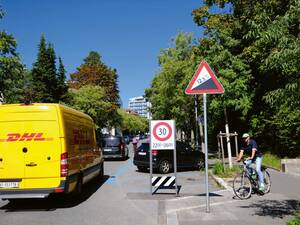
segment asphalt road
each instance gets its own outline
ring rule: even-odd
[[[141,224],[145,225],[164,224],[167,222],[166,209],[166,202],[178,199],[175,196],[174,190],[168,190],[163,194],[159,193],[155,195],[150,195],[149,173],[138,172],[132,162],[132,156],[127,161],[105,161],[105,176],[103,181],[96,180],[91,182],[84,186],[84,192],[82,198],[76,199],[64,196],[56,196],[45,199],[21,200],[15,203],[0,200],[0,225],[71,225],[113,225],[118,224],[127,225]],[[197,171],[178,171],[178,184],[182,186],[180,194],[181,198],[189,198],[189,196],[196,196],[204,198],[205,192],[204,174]],[[209,191],[218,191],[219,189],[212,180],[209,186]],[[132,155],[132,148],[130,147],[130,155]]]

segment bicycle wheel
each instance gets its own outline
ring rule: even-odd
[[[251,182],[249,178],[246,174],[247,173],[243,172],[241,173],[236,175],[233,182],[233,189],[235,194],[238,198],[244,200],[242,199],[247,199],[251,196],[252,190],[252,186]]]
[[[264,180],[265,190],[264,192],[265,194],[270,192],[271,184],[271,180],[270,175],[268,171],[264,170],[263,172]]]

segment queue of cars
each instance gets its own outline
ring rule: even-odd
[[[150,166],[149,161],[150,144],[150,140],[149,136],[143,135],[134,136],[132,135],[127,135],[123,136],[107,136],[102,138],[101,145],[103,149],[103,154],[105,159],[114,158],[125,160],[128,158],[129,151],[127,145],[132,142],[134,138],[138,140],[137,146],[134,152],[133,164],[137,167],[138,171],[142,171],[144,172],[148,170]],[[197,151],[191,147],[191,145],[185,142],[177,141],[176,144],[177,168],[184,168],[199,169],[204,167],[205,157],[204,153],[200,151]],[[161,174],[165,174],[171,172],[173,168],[173,150],[162,150],[156,149],[152,151],[152,160],[153,169]]]

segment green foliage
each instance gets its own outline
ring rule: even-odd
[[[139,132],[144,133],[148,131],[149,126],[149,122],[146,118],[140,117],[140,116],[127,113],[124,109],[118,109],[118,113],[120,114],[121,118],[121,127],[124,134],[135,134]]]
[[[187,96],[184,91],[190,79],[190,75],[194,73],[194,69],[196,65],[192,49],[194,44],[193,41],[193,36],[190,34],[179,33],[175,39],[173,47],[161,51],[159,57],[160,71],[155,75],[150,88],[146,90],[146,95],[152,104],[151,111],[153,119],[175,119],[177,128],[189,134],[191,129],[194,129],[194,109],[193,111],[194,100],[192,96]]]
[[[37,60],[34,64],[29,79],[29,91],[27,94],[32,101],[37,102],[46,102],[51,103],[58,102],[63,99],[67,92],[67,88],[65,84],[65,72],[63,64],[61,59],[59,59],[59,70],[57,73],[56,64],[56,57],[53,45],[51,44],[47,44],[44,35],[42,35],[40,40],[38,53]]]
[[[223,122],[222,111],[224,106],[228,113],[231,129],[239,132],[250,131],[263,146],[271,149],[275,153],[282,156],[296,156],[300,154],[300,145],[299,132],[300,118],[299,114],[300,106],[300,32],[300,1],[296,0],[245,1],[233,0],[206,0],[204,6],[193,11],[194,21],[204,28],[205,36],[200,39],[200,45],[196,48],[195,53],[199,59],[205,58],[215,71],[225,89],[225,94],[212,97],[208,112],[212,116],[211,132],[215,132]],[[230,14],[212,13],[210,9],[213,4],[223,7],[227,4],[232,8]]]
[[[218,175],[224,173],[224,167],[222,163],[220,162],[218,162],[214,165],[213,170],[213,174]]]
[[[23,101],[24,89],[23,91],[24,81],[25,68],[22,64],[18,55],[16,51],[17,45],[16,41],[13,36],[3,31],[0,31],[0,102],[9,103],[17,103]],[[1,7],[0,9],[0,20],[4,15],[4,13]]]
[[[225,178],[234,177],[236,174],[241,172],[241,168],[239,166],[235,165],[230,169],[229,167],[223,166],[222,162],[218,161],[214,166],[212,170],[213,174],[214,174],[220,177]]]
[[[106,101],[105,98],[105,91],[102,87],[98,86],[86,85],[77,90],[76,89],[72,89],[70,90],[71,100],[69,104],[71,107],[81,111],[91,116],[95,122],[98,127],[98,128],[109,127],[110,124],[108,124],[109,118],[109,112],[111,108],[111,103]]]
[[[298,208],[295,213],[295,217],[294,218],[289,220],[287,223],[287,225],[300,225],[300,209]]]
[[[268,166],[266,167],[270,167],[280,170],[281,168],[281,159],[277,156],[273,154],[269,153],[264,153],[263,158],[263,165]]]
[[[110,108],[106,110],[107,115],[106,117],[107,121],[105,124],[109,127],[113,127],[113,126],[117,127],[121,124],[120,117],[117,111],[120,105],[120,101],[118,85],[118,75],[116,70],[110,68],[104,64],[101,60],[100,53],[92,51],[84,60],[84,63],[78,68],[76,72],[70,75],[71,79],[69,82],[69,86],[75,89],[79,89],[84,86],[89,85],[97,86],[101,87],[104,91],[103,101],[110,104]]]
[[[292,219],[287,222],[287,225],[300,225],[300,218],[296,219]]]
[[[85,85],[95,85],[103,87],[105,89],[106,95],[107,100],[112,103],[116,110],[119,106],[120,99],[119,95],[118,82],[118,75],[116,70],[110,68],[101,61],[101,57],[99,53],[94,51],[91,51],[88,56],[84,59],[84,63],[78,68],[76,72],[75,72],[70,75],[71,79],[69,83],[69,87],[77,89]]]
[[[65,81],[66,81],[66,77],[65,72],[66,74],[65,68],[63,64],[62,60],[59,56],[59,65],[57,77],[58,84],[57,85],[57,92],[56,90],[57,95],[57,99],[61,101],[67,101],[68,95],[68,87]]]

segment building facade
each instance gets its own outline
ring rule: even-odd
[[[150,109],[151,105],[150,102],[148,102],[146,98],[142,96],[138,96],[140,97],[134,97],[129,99],[128,108],[133,111],[135,111],[139,115],[148,119],[151,119]]]

